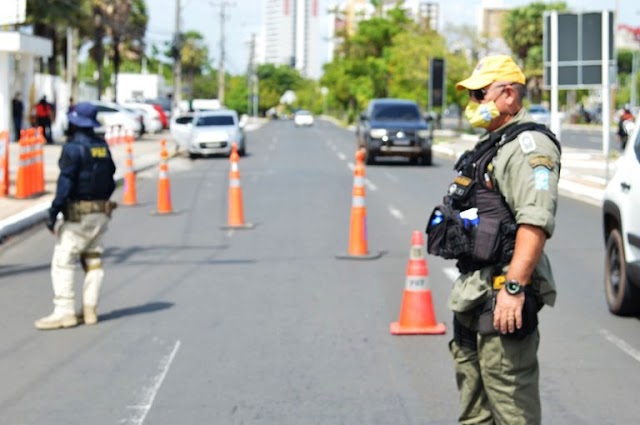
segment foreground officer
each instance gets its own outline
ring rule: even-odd
[[[429,253],[455,259],[461,274],[454,284],[448,304],[454,313],[454,337],[450,344],[460,396],[461,412],[459,418],[460,424],[499,425],[540,425],[541,419],[537,352],[539,341],[537,312],[545,304],[552,306],[557,295],[549,261],[543,251],[546,239],[550,238],[554,230],[560,162],[560,147],[554,135],[545,126],[534,124],[521,105],[525,90],[525,75],[509,56],[488,56],[481,60],[470,77],[457,84],[457,89],[468,89],[471,99],[465,113],[472,126],[487,129],[473,150],[465,153],[455,165],[457,175],[441,205],[434,210],[427,228]]]
[[[108,147],[103,138],[97,136],[93,130],[101,124],[96,120],[97,112],[96,107],[87,102],[77,103],[74,109],[68,116],[69,123],[75,130],[70,140],[63,148],[59,162],[60,171],[55,198],[49,211],[47,226],[51,232],[55,233],[55,224],[59,212],[63,212],[64,220],[57,232],[57,238],[51,265],[51,272],[54,295],[54,309],[53,313],[35,322],[35,327],[44,330],[72,327],[79,323],[75,313],[74,272],[79,259],[86,273],[83,290],[83,317],[85,325],[97,323],[96,308],[104,275],[101,262],[101,255],[103,251],[102,241],[112,210],[116,205],[108,200],[116,187],[114,180],[115,166]]]

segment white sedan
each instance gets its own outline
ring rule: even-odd
[[[310,111],[304,110],[300,110],[295,112],[294,117],[294,122],[295,126],[312,126],[314,123],[314,118]]]

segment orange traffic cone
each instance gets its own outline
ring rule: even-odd
[[[133,156],[132,139],[128,137],[126,150],[127,154],[126,163],[126,170],[124,178],[123,205],[134,205],[137,203],[136,180],[136,175],[134,169]]]
[[[365,153],[363,149],[356,151],[356,163],[354,171],[354,179],[352,195],[352,203],[350,223],[350,228],[348,252],[344,254],[335,255],[339,259],[378,259],[382,254],[381,252],[368,252],[366,211],[365,200],[365,189],[364,185],[365,173],[364,161]]]
[[[9,193],[10,180],[9,171],[9,147],[10,139],[8,131],[0,132],[0,197],[6,197]]]
[[[437,323],[432,303],[432,296],[428,284],[428,269],[424,253],[424,240],[421,231],[414,231],[412,235],[410,257],[407,267],[405,288],[403,295],[399,321],[390,324],[390,332],[395,335],[408,334],[444,334],[446,330],[444,323]]]
[[[168,156],[168,153],[166,149],[166,144],[165,140],[161,140],[161,160],[159,168],[158,193],[157,196],[157,214],[169,214],[173,212],[171,200],[171,194],[167,160]]]
[[[251,223],[245,223],[244,218],[243,205],[242,190],[240,182],[239,161],[240,157],[237,150],[237,143],[232,143],[232,151],[230,157],[229,188],[228,197],[228,224],[220,227],[224,229],[250,229],[255,226]]]

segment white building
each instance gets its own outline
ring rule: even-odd
[[[171,90],[165,83],[163,75],[153,74],[119,73],[117,81],[117,102],[122,103],[139,99],[153,99],[166,96]]]
[[[293,66],[303,75],[310,78],[319,78],[324,61],[323,34],[321,22],[323,14],[320,9],[319,0],[266,0],[264,9],[263,30],[264,53],[258,53],[257,58],[264,58],[265,63],[284,64]]]

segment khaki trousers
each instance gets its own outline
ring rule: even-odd
[[[74,275],[78,262],[82,262],[85,272],[85,276],[83,288],[83,306],[96,306],[98,302],[104,274],[102,267],[101,258],[103,251],[103,236],[107,229],[109,220],[105,213],[93,213],[82,216],[80,222],[63,222],[58,232],[51,265],[51,273],[54,295],[54,304],[57,312],[70,313],[75,311]]]
[[[537,330],[520,341],[496,335],[488,336],[477,335],[477,351],[466,347],[461,347],[452,340],[449,347],[455,362],[456,380],[460,395],[461,412],[458,423],[465,425],[541,425],[541,408],[539,386],[539,368],[537,354],[539,343],[539,334]]]

